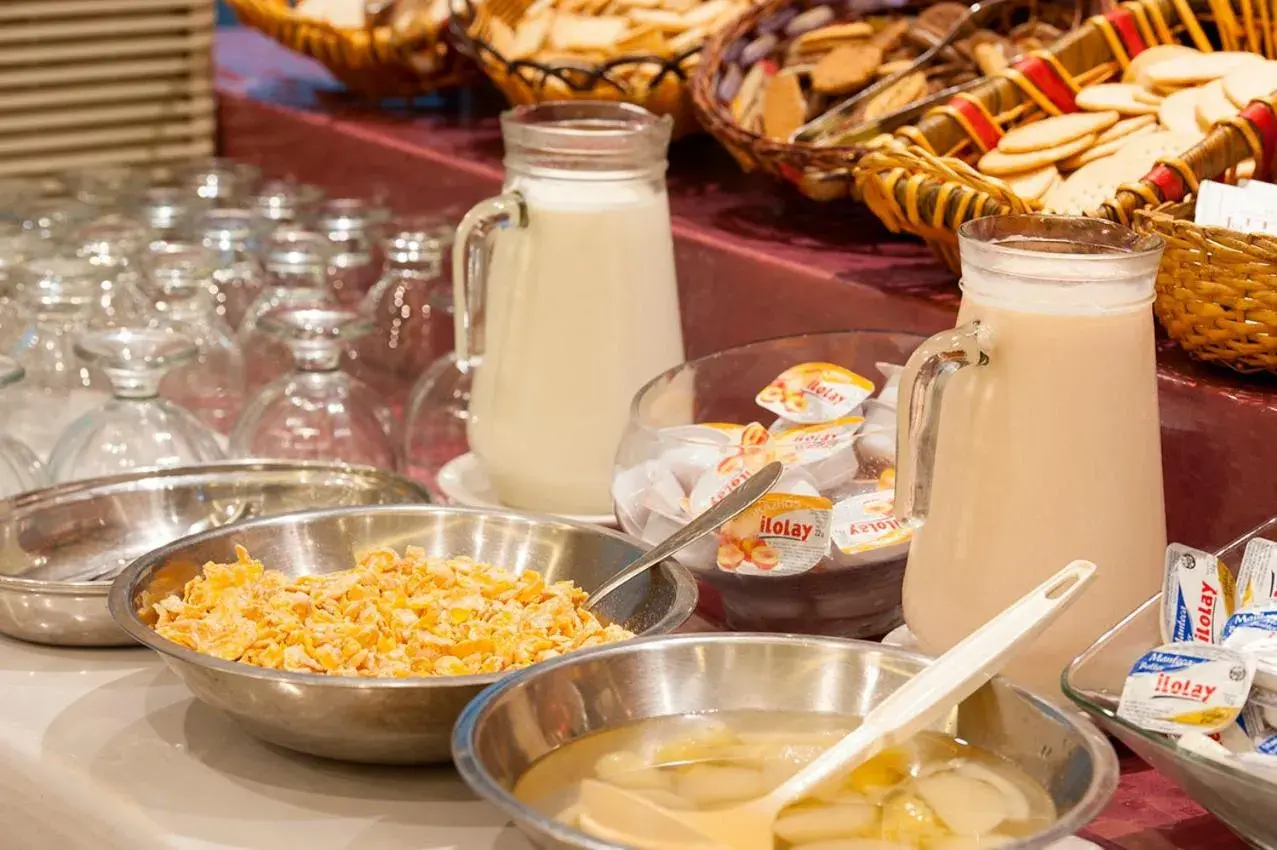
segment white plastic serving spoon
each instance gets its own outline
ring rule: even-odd
[[[810,795],[825,782],[847,772],[885,749],[901,743],[938,720],[991,679],[1015,650],[1035,637],[1061,614],[1095,577],[1095,564],[1076,560],[964,639],[886,698],[864,718],[862,724],[788,780],[764,796],[739,806],[699,812],[668,809],[640,795],[598,780],[582,781],[580,803],[582,829],[601,838],[644,850],[707,850],[724,847],[733,850],[773,850],[773,823],[784,808]]]

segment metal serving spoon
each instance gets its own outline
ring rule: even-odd
[[[705,850],[716,847],[738,850],[773,850],[773,825],[780,811],[809,795],[821,785],[930,726],[991,679],[1016,649],[1034,638],[1079,596],[1096,574],[1095,564],[1078,560],[1070,564],[946,652],[876,706],[856,729],[789,779],[764,796],[740,805],[703,812],[668,809],[641,795],[595,779],[581,782],[581,828],[602,838],[645,850]]]
[[[587,609],[595,607],[600,601],[634,577],[657,565],[752,507],[777,483],[783,471],[783,463],[774,460],[752,475],[721,500],[669,537],[626,566],[614,577],[592,593],[585,604]]]

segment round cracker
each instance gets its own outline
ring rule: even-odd
[[[1139,180],[1152,170],[1158,159],[1181,154],[1191,148],[1198,140],[1198,135],[1158,131],[1130,141],[1116,153],[1089,163],[1075,171],[1058,186],[1048,191],[1042,202],[1047,210],[1064,214],[1082,214],[1092,211],[1111,198],[1122,184]]]
[[[1102,132],[1117,122],[1121,116],[1115,112],[1080,112],[1048,118],[1034,123],[1012,129],[1002,137],[997,146],[1000,151],[1009,154],[1021,154],[1057,147],[1081,138]]]
[[[1245,67],[1235,70],[1222,78],[1223,89],[1230,102],[1239,109],[1246,107],[1252,99],[1265,98],[1277,90],[1277,62],[1270,61],[1261,66]]]
[[[1014,193],[1023,198],[1036,200],[1041,198],[1061,176],[1055,164],[1051,164],[1035,171],[1006,176],[1003,181]]]
[[[1197,88],[1189,88],[1177,92],[1168,96],[1159,107],[1158,112],[1159,123],[1169,131],[1180,133],[1199,132],[1196,117],[1196,104],[1201,90]]]
[[[1237,51],[1222,51],[1191,56],[1176,57],[1172,60],[1160,62],[1147,70],[1147,78],[1155,85],[1192,85],[1204,83],[1220,78],[1247,64],[1267,62],[1264,57],[1253,53]]]
[[[1121,120],[1106,130],[1097,137],[1096,145],[1101,145],[1131,134],[1138,130],[1153,127],[1157,122],[1157,116],[1149,114],[1131,117]]]
[[[1154,105],[1160,105],[1165,96],[1161,94],[1137,87],[1134,96],[1137,102]]]
[[[1143,90],[1133,84],[1108,83],[1088,86],[1080,90],[1074,100],[1079,109],[1095,112],[1106,111],[1115,111],[1123,115],[1155,114],[1157,110],[1156,106],[1138,100],[1135,95]]]
[[[1096,135],[1092,134],[1057,146],[1024,153],[1010,153],[1000,150],[990,151],[982,156],[977,165],[980,171],[996,176],[1018,174],[1039,169],[1080,152],[1090,147],[1094,142]]]
[[[1126,135],[1103,143],[1098,143],[1087,150],[1059,162],[1059,168],[1068,171],[1072,171],[1080,168],[1088,163],[1111,155],[1119,151],[1132,140],[1151,133],[1160,132],[1154,125],[1149,124]]]
[[[1150,84],[1142,77],[1147,69],[1163,61],[1176,57],[1201,52],[1185,45],[1173,44],[1153,46],[1136,55],[1124,70],[1121,81],[1125,83],[1134,83],[1148,89]]]
[[[1218,79],[1202,87],[1196,101],[1195,108],[1195,116],[1197,124],[1200,130],[1207,132],[1219,121],[1237,114],[1240,111],[1225,94],[1222,79]]]

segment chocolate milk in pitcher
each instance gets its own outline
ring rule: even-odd
[[[896,514],[916,526],[905,578],[904,610],[907,623],[926,652],[941,653],[1072,560],[1085,558],[1099,565],[1099,575],[1081,602],[1012,661],[1003,674],[1045,695],[1059,698],[1059,676],[1068,662],[1159,588],[1166,544],[1152,306],[1161,241],[1100,220],[1034,216],[980,218],[959,229],[963,299],[956,329],[933,336],[912,355],[901,383]]]

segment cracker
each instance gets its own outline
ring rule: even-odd
[[[871,44],[842,45],[823,57],[811,71],[811,84],[814,91],[824,94],[841,94],[856,90],[872,79],[882,62],[882,50]]]
[[[1098,112],[1094,113],[1075,113],[1049,118],[1027,125],[1015,128],[1004,135],[998,144],[998,149],[1009,154],[1025,153],[1056,147],[1084,137],[1100,133],[1118,122],[1120,116],[1115,112]]]
[[[1267,62],[1262,56],[1252,53],[1236,51],[1222,51],[1211,53],[1201,53],[1191,56],[1178,56],[1170,60],[1157,63],[1147,70],[1147,78],[1155,85],[1194,85],[1206,83],[1222,77],[1246,64]]]
[[[821,49],[829,49],[847,42],[871,38],[874,32],[873,26],[867,22],[859,21],[850,23],[829,25],[803,33],[793,41],[792,46],[797,51]]]
[[[1056,146],[1022,153],[1009,153],[1001,149],[992,150],[982,156],[977,166],[981,171],[996,176],[1015,174],[1037,170],[1074,155],[1090,147],[1096,138],[1095,133]]]
[[[1157,117],[1153,115],[1137,115],[1119,121],[1100,134],[1097,139],[1097,145],[1101,145],[1122,137],[1129,135],[1140,129],[1153,127],[1157,122]]]
[[[1039,199],[1053,186],[1060,176],[1058,169],[1052,164],[1034,171],[1011,175],[1001,178],[1007,187],[1020,197],[1035,200]]]
[[[1079,215],[1092,211],[1111,198],[1122,184],[1139,180],[1152,170],[1158,159],[1179,154],[1191,148],[1196,141],[1196,136],[1159,131],[1131,141],[1114,154],[1088,163],[1073,173],[1060,184],[1047,192],[1042,201],[1046,209],[1057,213]]]
[[[1181,133],[1198,132],[1198,126],[1196,118],[1196,106],[1197,100],[1200,95],[1200,89],[1194,88],[1188,88],[1177,92],[1166,97],[1158,109],[1158,119],[1162,126],[1173,132]]]
[[[1121,81],[1125,83],[1134,83],[1148,89],[1152,84],[1146,78],[1147,69],[1161,62],[1174,58],[1181,58],[1186,55],[1201,53],[1196,49],[1182,45],[1174,44],[1154,45],[1135,56],[1124,71]]]
[[[745,117],[753,111],[761,97],[762,92],[767,79],[767,62],[757,62],[745,76],[731,104],[731,110],[733,117],[743,126]]]
[[[553,49],[564,50],[595,50],[608,51],[630,28],[629,21],[625,17],[613,16],[600,16],[594,17],[565,13],[555,17],[549,31],[549,44]]]
[[[1149,124],[1121,137],[1114,138],[1102,143],[1098,142],[1094,147],[1059,162],[1059,168],[1066,171],[1073,171],[1091,162],[1111,155],[1118,152],[1132,140],[1151,133],[1160,132],[1156,126]]]
[[[927,92],[927,79],[925,73],[916,70],[892,83],[872,98],[865,107],[862,117],[865,122],[873,121],[894,113],[924,96]]]
[[[1233,105],[1240,109],[1248,105],[1251,100],[1258,98],[1265,98],[1277,90],[1277,62],[1269,61],[1260,66],[1246,66],[1231,72],[1222,79],[1224,93]]]
[[[488,23],[487,41],[497,54],[503,57],[509,57],[514,50],[515,36],[511,28],[500,18],[492,17]]]
[[[782,70],[767,81],[764,87],[762,108],[763,128],[765,135],[775,139],[786,140],[805,120],[807,106],[797,74],[787,70]]]
[[[552,14],[542,14],[535,17],[522,19],[519,23],[513,34],[512,42],[508,52],[503,54],[509,59],[524,59],[530,57],[542,48],[548,35],[553,19]]]
[[[1088,111],[1115,111],[1123,115],[1154,114],[1157,110],[1156,106],[1141,102],[1136,98],[1136,94],[1141,91],[1140,87],[1133,84],[1110,83],[1085,87],[1079,91],[1075,98],[1077,108]]]
[[[1135,100],[1141,103],[1150,104],[1156,106],[1160,106],[1165,97],[1164,95],[1141,88],[1137,87],[1134,96]]]
[[[1197,125],[1202,132],[1207,132],[1219,121],[1237,114],[1240,110],[1229,99],[1225,93],[1222,79],[1217,79],[1202,87],[1195,103],[1195,117]]]

